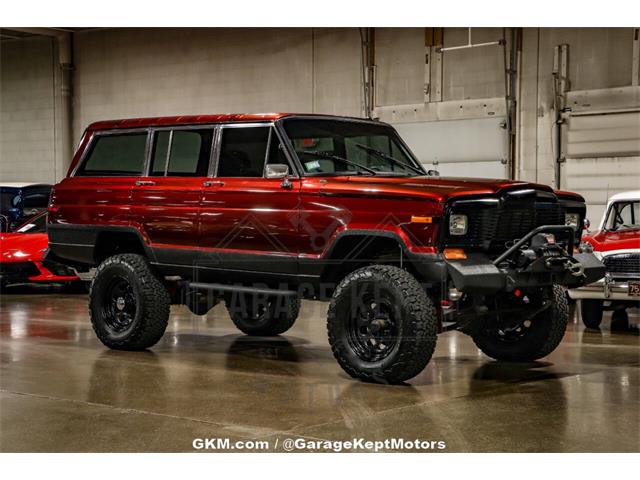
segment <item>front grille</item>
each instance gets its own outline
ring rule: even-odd
[[[555,201],[543,200],[530,198],[513,200],[505,199],[497,203],[487,205],[481,201],[475,202],[462,202],[452,205],[450,213],[458,213],[467,215],[468,221],[468,229],[466,234],[462,236],[453,236],[448,234],[448,219],[446,224],[445,245],[449,247],[459,247],[469,249],[478,249],[491,252],[502,252],[515,241],[521,238],[535,228],[544,225],[565,225],[564,218],[565,209]],[[562,234],[555,234],[559,241],[566,241]]]
[[[640,253],[630,253],[626,254],[617,254],[606,256],[602,259],[607,272],[614,274],[616,273],[635,274],[640,276]]]
[[[16,277],[25,278],[39,274],[39,270],[37,268],[33,263],[29,262],[17,262],[15,263],[0,263],[0,276],[5,277]]]

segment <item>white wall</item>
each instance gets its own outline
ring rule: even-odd
[[[75,105],[74,134],[77,139],[87,124],[100,119],[146,116],[238,112],[314,112],[361,115],[360,98],[360,40],[357,30],[345,31],[321,29],[138,29],[114,29],[76,34],[75,43]]]
[[[53,42],[48,38],[39,37],[16,42],[2,43],[0,47],[0,181],[18,181],[51,182],[55,181],[54,107],[53,80]]]
[[[299,29],[118,29],[90,30],[74,34],[74,138],[76,142],[86,125],[95,120],[126,117],[198,113],[280,111],[329,113],[362,116],[362,73],[359,29]],[[569,78],[572,89],[608,88],[631,84],[632,28],[524,28],[520,66],[517,165],[517,177],[553,185],[555,153],[552,141],[552,71],[554,46],[564,42],[570,44]],[[423,28],[398,29],[378,28],[376,32],[377,104],[396,116],[402,114],[407,121],[469,120],[499,116],[504,104],[504,59],[501,45],[442,53],[442,102],[425,104],[425,32]],[[53,93],[54,53],[49,38],[2,41],[0,100],[0,180],[51,180],[65,170],[53,168],[54,108]],[[461,45],[467,42],[467,28],[444,28],[444,46]],[[472,42],[490,42],[503,37],[502,28],[473,28]],[[449,122],[462,144],[466,141],[459,122]]]

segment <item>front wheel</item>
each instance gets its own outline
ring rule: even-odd
[[[437,318],[434,306],[421,285],[411,274],[397,267],[388,265],[375,265],[356,270],[343,279],[335,290],[328,312],[327,326],[330,346],[335,357],[342,368],[352,377],[379,383],[401,383],[418,375],[427,365],[435,349],[437,336]]]
[[[101,342],[110,348],[121,350],[144,350],[156,344],[164,334],[168,322],[170,307],[170,297],[165,287],[155,275],[144,257],[134,254],[120,254],[108,258],[99,265],[92,283],[90,293],[90,309],[92,326]]]
[[[569,308],[566,294],[564,288],[555,284],[552,289],[529,295],[528,300],[538,309],[538,313],[531,316],[519,313],[510,304],[503,307],[510,307],[510,313],[485,318],[480,326],[472,333],[472,337],[477,347],[488,356],[502,361],[527,362],[537,360],[548,355],[557,348],[563,338],[569,318]]]

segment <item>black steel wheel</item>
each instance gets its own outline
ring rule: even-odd
[[[398,326],[397,311],[393,304],[393,300],[386,291],[380,292],[380,298],[374,298],[375,286],[364,283],[364,288],[366,289],[361,301],[354,310],[348,316],[346,333],[349,344],[358,357],[367,362],[375,362],[383,359],[391,353],[398,343],[399,330]]]
[[[103,308],[103,322],[116,333],[122,333],[133,324],[137,309],[136,296],[132,286],[127,279],[121,276],[115,276],[104,291]]]

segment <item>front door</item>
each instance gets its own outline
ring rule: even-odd
[[[299,196],[300,182],[298,178],[281,179],[265,177],[265,164],[289,164],[274,127],[268,124],[247,125],[226,125],[221,128],[216,175],[205,183],[200,213],[200,244],[203,262],[208,262],[207,267],[232,272],[269,272],[275,274],[293,275],[297,273]]]

